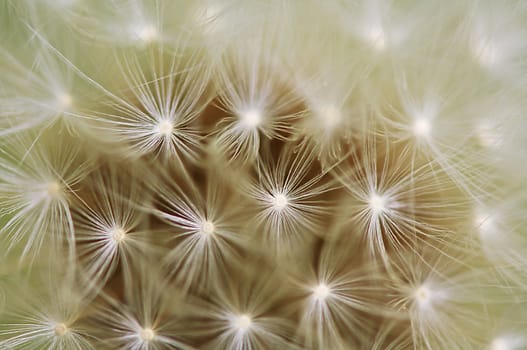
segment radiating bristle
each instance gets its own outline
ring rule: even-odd
[[[0,229],[5,250],[9,250],[20,244],[24,247],[20,255],[21,259],[28,255],[34,257],[42,247],[54,247],[59,250],[61,245],[68,244],[72,250],[74,246],[73,222],[70,211],[70,202],[74,189],[83,178],[90,172],[93,162],[82,157],[80,145],[75,143],[68,135],[63,133],[61,139],[52,141],[50,133],[46,131],[44,135],[18,133],[2,140],[0,171],[0,184],[2,203],[1,213],[5,221]]]

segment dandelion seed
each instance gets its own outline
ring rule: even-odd
[[[89,316],[88,324],[92,335],[98,339],[98,345],[104,344],[115,349],[138,350],[163,349],[192,349],[182,338],[186,327],[183,315],[187,314],[179,291],[166,280],[158,270],[150,268],[155,264],[142,262],[144,264],[137,264],[134,268],[134,279],[124,280],[124,300],[117,300],[107,297],[92,304],[92,312]],[[177,305],[176,310],[173,305]]]
[[[28,256],[35,257],[42,248],[47,245],[57,248],[65,242],[73,249],[73,224],[70,211],[70,197],[71,191],[89,172],[92,165],[90,160],[80,160],[76,157],[81,156],[80,148],[78,143],[74,143],[67,137],[51,142],[49,133],[45,132],[36,144],[31,140],[32,135],[20,134],[4,140],[0,154],[3,158],[0,164],[0,199],[3,209],[0,214],[6,221],[0,229],[1,239],[7,242],[7,251],[20,244],[24,246],[20,259]]]
[[[482,66],[491,67],[499,63],[499,59],[500,57],[499,53],[499,49],[489,41],[479,41],[473,49],[473,55],[479,62]]]
[[[271,18],[275,19],[282,14],[275,10],[279,9],[266,3],[249,3],[237,0],[199,0],[201,1],[189,2],[192,6],[191,12],[185,20],[190,19],[193,26],[196,32],[204,42],[201,43],[208,47],[214,59],[220,53],[224,52],[229,45],[235,41],[248,39],[248,41],[253,40],[252,34],[261,35],[260,28],[266,27],[264,35],[274,35],[275,28],[270,29],[267,25],[266,19]],[[253,47],[259,49],[258,44]]]
[[[52,198],[56,198],[60,197],[63,192],[62,187],[57,181],[50,181],[46,186],[46,192],[48,196]]]
[[[416,104],[410,104],[406,107],[410,117],[411,121],[411,131],[413,134],[413,136],[419,140],[432,141],[430,140],[433,124],[433,120],[438,117],[438,110],[439,106],[438,102],[430,98],[430,100],[424,102],[422,107],[417,106]]]
[[[155,26],[151,25],[144,25],[144,26],[137,28],[139,29],[134,30],[134,32],[138,39],[147,44],[157,39],[159,35],[159,34]]]
[[[369,201],[369,205],[372,211],[373,215],[377,216],[385,212],[386,210],[387,200],[388,199],[383,196],[374,193],[370,196]]]
[[[413,133],[414,133],[416,137],[425,139],[429,137],[430,136],[431,128],[432,127],[430,121],[424,118],[419,118],[414,121],[413,128]]]
[[[479,209],[475,216],[475,225],[478,229],[479,232],[482,237],[491,237],[497,233],[497,229],[495,217],[492,215],[483,211],[483,209]]]
[[[248,110],[248,111],[240,113],[241,124],[246,128],[250,130],[256,128],[260,125],[262,121],[262,117],[260,112],[256,110],[252,109]]]
[[[526,309],[521,307],[517,304],[511,306],[507,305],[506,308],[497,314],[492,314],[492,332],[487,332],[487,342],[484,344],[486,349],[493,350],[519,350],[524,349],[527,345],[527,332],[526,334],[527,324],[525,321]]]
[[[334,7],[333,14],[344,31],[351,33],[367,43],[371,48],[380,52],[386,48],[388,39],[386,33],[386,29],[384,24],[388,19],[388,14],[393,15],[394,10],[390,8],[390,4],[385,2],[373,0],[355,3],[352,9],[344,4],[341,5],[331,4],[326,5]],[[394,35],[398,28],[390,28]]]
[[[146,238],[146,232],[142,223],[146,215],[139,210],[138,204],[148,200],[148,193],[140,184],[133,170],[127,171],[118,170],[110,166],[101,168],[86,179],[87,193],[79,197],[72,207],[81,270],[84,274],[84,278],[89,285],[96,288],[102,287],[118,267],[122,268],[124,278],[130,278],[130,269],[134,261],[143,257],[150,252],[151,247]]]
[[[321,301],[325,300],[329,295],[330,297],[331,292],[330,288],[325,284],[323,283],[318,284],[313,290],[313,296],[316,300]]]
[[[407,167],[412,164],[412,155],[408,150],[394,152],[382,142],[378,145],[376,139],[366,139],[358,154],[352,153],[349,159],[341,163],[332,170],[340,184],[345,187],[351,196],[348,205],[342,205],[340,211],[342,234],[347,235],[356,231],[360,240],[366,242],[370,255],[381,258],[385,264],[390,264],[391,257],[409,249],[415,249],[416,245],[444,241],[445,229],[453,217],[465,217],[454,204],[449,210],[444,205],[442,191],[447,191],[450,203],[464,203],[465,196],[454,191],[457,186],[439,169],[429,162],[415,168]],[[377,154],[378,150],[383,149],[382,154]],[[443,215],[438,213],[446,210]]]
[[[391,53],[397,55],[399,50],[403,50],[408,51],[412,46],[409,40],[414,32],[430,26],[430,21],[423,22],[423,14],[431,11],[426,4],[416,3],[407,7],[403,5],[389,1],[384,1],[372,0],[370,1],[359,1],[352,3],[329,2],[322,4],[321,9],[326,8],[331,11],[332,22],[338,24],[340,31],[353,36],[361,40],[378,54],[386,52],[389,47]],[[367,55],[363,57],[371,64],[371,55]],[[437,9],[435,9],[437,16]]]
[[[245,314],[241,314],[243,315],[235,316],[233,318],[233,326],[236,330],[242,334],[246,332],[250,329],[252,322],[251,317]]]
[[[235,263],[239,259],[237,248],[244,242],[238,232],[240,219],[240,198],[234,197],[229,193],[229,188],[213,177],[207,180],[205,193],[200,192],[191,180],[178,182],[183,186],[188,186],[190,190],[184,192],[167,173],[160,179],[167,179],[153,185],[153,191],[160,194],[156,203],[158,208],[153,213],[172,227],[170,239],[176,243],[166,257],[165,262],[167,268],[176,278],[180,283],[183,289],[213,285],[217,279],[221,279],[222,271],[231,263]]]
[[[523,348],[527,345],[527,338],[522,334],[508,332],[504,334],[494,338],[491,342],[489,346],[489,350],[519,350]]]
[[[214,234],[215,229],[215,225],[211,222],[207,220],[205,220],[202,225],[202,227],[201,232],[206,235],[210,235]]]
[[[390,295],[396,295],[389,304],[409,317],[414,347],[426,349],[449,348],[460,346],[464,348],[470,348],[475,344],[481,330],[483,310],[487,306],[483,303],[482,294],[485,287],[486,271],[475,270],[452,262],[451,257],[447,258],[435,252],[425,252],[425,259],[416,255],[410,255],[402,258],[396,263],[392,265],[397,273],[390,275],[390,287],[385,292]]]
[[[159,122],[159,123],[156,127],[156,132],[165,137],[170,137],[174,131],[174,127],[173,123],[169,120],[163,120]]]
[[[310,150],[303,149],[296,153],[291,149],[284,149],[276,161],[263,157],[261,166],[258,167],[259,177],[244,187],[244,191],[254,202],[257,213],[255,220],[256,226],[264,229],[264,239],[273,243],[277,253],[288,251],[293,252],[299,243],[305,243],[309,239],[303,234],[310,233],[316,233],[320,224],[319,219],[324,211],[323,202],[320,198],[326,193],[332,190],[332,183],[323,181],[324,173],[315,174],[311,177],[307,174],[313,165]]]
[[[502,338],[496,338],[498,339],[494,339],[491,344],[490,347],[491,350],[509,350],[511,349],[508,345],[506,340]]]
[[[81,291],[78,285],[74,285],[72,281],[59,279],[55,277],[42,283],[31,285],[24,285],[14,294],[10,298],[9,308],[2,314],[3,318],[0,327],[0,346],[9,349],[26,349],[35,348],[95,350],[91,342],[90,336],[86,334],[80,325],[80,319],[90,302],[92,297],[90,289]],[[57,276],[60,272],[61,266],[57,265],[65,262],[55,255],[56,263],[52,265]]]
[[[340,347],[343,338],[353,334],[358,336],[368,329],[371,315],[381,312],[376,306],[381,297],[382,289],[374,287],[378,276],[374,276],[373,270],[369,272],[361,268],[349,269],[349,266],[355,266],[354,255],[356,251],[348,246],[330,244],[323,247],[320,256],[317,266],[303,268],[299,275],[299,287],[306,291],[306,295],[301,304],[301,321],[299,327],[299,332],[304,338],[304,347],[309,348],[332,349]]]
[[[523,23],[523,14],[524,9],[520,10],[512,4],[508,4],[504,6],[497,6],[497,4],[490,3],[485,6],[475,7],[474,12],[470,17],[467,17],[468,39],[468,49],[474,61],[489,74],[495,79],[504,80],[514,85],[517,80],[516,73],[521,69],[526,45],[522,38],[525,34],[525,29]]]
[[[79,6],[67,19],[69,23],[77,33],[98,43],[108,45],[108,47],[118,47],[142,49],[150,48],[150,44],[171,45],[179,43],[177,35],[171,36],[174,29],[183,26],[192,4],[188,3],[182,3],[176,4],[160,2],[153,4],[146,1],[120,2],[105,2],[97,6],[80,1]]]
[[[304,127],[303,133],[305,138],[305,142],[309,143],[314,148],[324,165],[330,161],[336,161],[340,153],[343,141],[351,135],[350,130],[354,129],[349,116],[354,116],[347,108],[347,106],[341,106],[334,103],[328,103],[311,101],[312,106],[307,113],[303,121]]]
[[[57,109],[64,112],[68,111],[72,108],[73,104],[73,100],[72,96],[66,93],[60,93],[57,98],[57,102],[58,104]]]
[[[427,286],[423,285],[419,286],[415,292],[415,298],[418,304],[422,307],[424,307],[431,302],[431,296],[432,298],[431,292],[428,288]]]
[[[5,84],[0,93],[0,100],[2,107],[0,114],[0,136],[3,136],[26,130],[40,128],[48,128],[59,121],[71,128],[81,122],[74,110],[74,100],[72,94],[73,88],[78,89],[83,86],[80,82],[76,82],[72,69],[59,61],[55,55],[46,48],[36,47],[39,53],[36,57],[33,66],[26,66],[19,60],[6,51],[0,49],[0,56],[4,64],[0,68]]]
[[[527,265],[527,260],[523,252],[527,247],[527,239],[525,239],[523,228],[524,218],[523,214],[514,209],[518,202],[517,201],[523,202],[523,199],[516,197],[516,194],[511,193],[501,199],[494,199],[491,207],[487,204],[481,204],[475,207],[474,210],[471,224],[476,236],[477,246],[480,247],[485,256],[488,260],[499,272],[501,276],[505,278],[513,284],[527,287],[527,275],[523,272]]]
[[[372,28],[366,32],[366,37],[367,39],[375,49],[380,51],[384,50],[387,44],[387,39],[384,30],[380,27],[374,27]]]
[[[281,211],[285,208],[286,208],[289,202],[289,201],[286,195],[282,193],[278,193],[272,196],[272,202],[273,208],[277,210],[277,211]]]
[[[146,342],[149,342],[155,339],[155,333],[153,329],[149,328],[145,328],[140,331],[140,335],[139,335],[142,340]]]
[[[56,323],[54,327],[54,331],[57,336],[61,337],[68,333],[69,331],[68,327],[63,323]]]
[[[262,34],[258,34],[262,36],[250,41],[236,41],[227,49],[222,57],[214,78],[220,92],[219,97],[220,107],[229,115],[220,121],[214,133],[215,137],[213,144],[223,156],[230,160],[253,161],[257,155],[260,147],[261,140],[278,138],[284,140],[291,134],[293,127],[289,121],[296,119],[296,112],[291,111],[300,104],[300,98],[295,96],[284,76],[284,68],[276,63],[276,59],[264,48],[269,45],[273,45],[275,38],[269,39]]]
[[[298,137],[315,152],[322,162],[324,167],[330,166],[342,156],[343,145],[354,136],[360,134],[361,130],[359,126],[364,120],[365,114],[360,112],[361,107],[354,99],[357,93],[357,86],[364,82],[370,72],[369,65],[355,66],[355,61],[343,60],[346,56],[344,47],[335,46],[333,41],[320,37],[320,43],[311,47],[298,47],[298,52],[290,64],[295,72],[294,79],[295,86],[305,101],[306,109],[299,120]],[[316,62],[305,58],[311,57],[318,57]],[[306,50],[312,53],[306,55]]]
[[[325,128],[329,131],[333,131],[342,121],[343,117],[340,109],[335,106],[330,104],[322,107],[318,109],[318,113],[316,114],[319,118]]]
[[[109,111],[86,116],[86,118],[93,120],[92,127],[98,132],[94,137],[102,142],[118,146],[111,148],[125,153],[128,158],[135,158],[149,154],[161,156],[165,161],[174,160],[181,163],[187,160],[196,161],[200,144],[200,136],[195,121],[208,103],[208,97],[204,95],[207,88],[208,70],[201,60],[199,50],[183,49],[176,55],[170,55],[153,47],[147,54],[152,58],[153,66],[147,70],[141,63],[141,54],[129,55],[118,59],[118,64],[126,84],[126,89],[117,94],[107,93],[107,100],[103,102],[108,105]]]
[[[405,143],[404,147],[409,149],[402,152],[412,152],[413,163],[425,160],[439,165],[442,169],[462,191],[476,199],[485,194],[483,189],[490,179],[489,174],[481,171],[481,166],[491,160],[479,147],[475,147],[474,138],[478,132],[477,126],[481,121],[482,112],[487,119],[486,111],[496,108],[493,103],[486,107],[488,101],[496,100],[504,100],[501,93],[491,92],[483,93],[468,82],[462,83],[454,82],[452,77],[463,73],[455,71],[448,75],[437,74],[442,68],[432,71],[424,66],[414,71],[405,71],[397,74],[396,82],[398,91],[397,103],[399,107],[394,107],[392,117],[388,118],[381,117],[387,128],[385,135]],[[495,115],[508,115],[509,105],[499,111],[491,113],[493,120]],[[454,68],[462,70],[462,66]],[[467,129],[471,133],[467,137]]]
[[[113,240],[118,244],[122,242],[123,242],[126,237],[126,232],[121,228],[116,227],[118,228],[113,228],[109,233]]]
[[[497,149],[502,143],[502,131],[501,133],[499,125],[495,125],[488,122],[480,122],[476,127],[476,134],[479,144],[485,148],[490,149]]]
[[[203,307],[203,322],[211,339],[204,347],[212,349],[224,349],[243,350],[256,349],[289,348],[294,344],[292,331],[290,322],[282,317],[274,311],[270,311],[284,295],[280,284],[276,284],[276,276],[270,274],[265,270],[260,272],[258,277],[245,273],[246,270],[235,274],[235,280],[230,275],[217,283],[214,292],[210,293],[209,300]],[[230,290],[223,287],[236,280],[239,288]],[[245,268],[252,268],[252,266],[245,266]]]

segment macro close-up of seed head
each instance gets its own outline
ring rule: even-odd
[[[527,5],[523,0],[326,0],[0,0],[0,350],[163,350],[174,349],[249,350],[526,350],[527,346]]]

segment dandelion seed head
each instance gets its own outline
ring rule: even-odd
[[[251,328],[252,324],[252,320],[250,316],[246,314],[242,314],[235,317],[232,322],[232,326],[239,332],[243,334],[244,333],[245,333]]]
[[[61,337],[67,334],[69,331],[68,327],[63,323],[56,323],[53,328],[55,336]]]
[[[139,335],[140,339],[146,342],[152,341],[155,337],[155,331],[151,328],[144,328],[140,330]]]
[[[326,299],[331,293],[331,289],[325,284],[321,283],[317,285],[317,286],[313,288],[312,295],[315,300],[322,301]]]
[[[262,113],[259,111],[255,109],[250,109],[246,111],[241,113],[240,114],[239,116],[241,125],[246,129],[251,130],[256,129],[261,123],[263,118],[262,117]]]
[[[525,167],[521,159],[525,53],[524,28],[505,28],[525,18],[527,6],[456,6],[437,12],[437,6],[378,1],[261,5],[209,0],[181,4],[142,1],[98,3],[75,0],[44,0],[55,12],[30,5],[10,6],[8,15],[23,16],[6,24],[7,35],[16,35],[0,53],[5,84],[0,84],[0,236],[24,265],[6,264],[6,288],[25,275],[33,260],[40,265],[34,274],[45,277],[47,290],[32,292],[39,282],[22,278],[23,294],[8,290],[6,306],[15,309],[1,316],[0,343],[7,348],[187,348],[187,332],[191,342],[212,348],[334,348],[370,347],[462,349],[484,344],[488,350],[512,350],[526,347],[523,325],[509,320],[524,299],[526,242],[521,217],[525,195],[521,188]],[[183,313],[176,307],[204,289],[216,292]],[[301,37],[293,30],[323,15],[335,25],[310,28]],[[474,330],[483,318],[489,329],[510,326],[506,333],[481,335]],[[259,257],[238,276],[230,276],[254,250]],[[63,43],[55,34],[70,29],[84,39]],[[83,290],[73,296],[68,283],[57,297],[57,285],[63,278]],[[289,259],[299,264],[275,277],[276,265],[290,265]],[[70,14],[48,27],[45,15]],[[468,27],[482,18],[482,34]],[[303,295],[303,307],[297,306],[295,285]],[[169,256],[156,266],[147,263],[161,255]],[[93,67],[104,60],[108,75]],[[176,239],[165,254],[162,241]],[[331,226],[331,237],[322,237],[324,226]],[[232,284],[243,277],[248,283],[232,288]],[[247,228],[257,239],[239,235]],[[454,68],[444,57],[459,60]],[[200,322],[185,322],[187,313]]]
[[[281,211],[287,207],[289,203],[289,201],[286,195],[282,193],[278,193],[272,196],[272,205],[275,210],[280,211]]]

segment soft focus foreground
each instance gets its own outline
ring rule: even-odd
[[[527,5],[519,0],[489,1],[339,0],[326,1],[170,0],[5,0],[0,5],[0,349],[122,349],[135,350],[196,349],[378,349],[527,350],[527,66]]]

